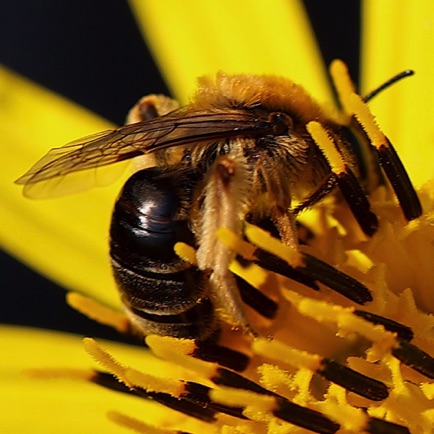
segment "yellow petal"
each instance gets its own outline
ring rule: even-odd
[[[242,0],[235,1],[227,0],[186,0],[181,2],[176,0],[167,0],[158,2],[151,0],[130,0],[131,5],[141,26],[142,30],[165,77],[177,97],[184,102],[194,89],[197,77],[222,71],[229,73],[262,74],[274,74],[281,75],[301,84],[314,96],[321,101],[329,98],[329,90],[325,79],[326,75],[314,37],[301,2],[296,0],[260,0],[256,1]]]
[[[434,87],[431,80],[434,75],[434,59],[432,55],[434,48],[434,3],[429,0],[422,0],[415,2],[407,0],[368,0],[363,3],[364,30],[363,35],[363,90],[369,91],[401,71],[408,69],[414,69],[417,75],[409,78],[387,90],[372,101],[372,112],[377,115],[379,124],[395,145],[415,184],[420,185],[434,176],[434,149],[433,145],[434,137]]]
[[[118,182],[106,188],[96,188],[79,195],[73,195],[52,200],[32,201],[23,197],[21,188],[14,183],[32,164],[52,147],[57,147],[79,137],[113,127],[108,122],[15,74],[5,68],[0,68],[0,123],[1,135],[0,158],[2,166],[0,181],[2,188],[2,211],[0,215],[0,242],[3,247],[30,265],[64,286],[95,295],[99,299],[116,304],[117,296],[112,279],[108,262],[108,248],[106,244],[111,208],[120,186]]]
[[[139,419],[144,419],[151,425],[164,426],[167,415],[170,411],[151,401],[112,391],[87,381],[85,376],[91,373],[89,358],[84,351],[81,338],[77,336],[25,328],[1,326],[0,331],[0,342],[3,356],[0,362],[0,382],[1,386],[0,403],[0,432],[9,433],[29,433],[33,432],[50,433],[119,433],[119,427],[107,418],[107,411],[115,411]],[[164,369],[159,361],[144,349],[110,343],[110,348],[131,360],[138,366],[148,366],[152,369]]]

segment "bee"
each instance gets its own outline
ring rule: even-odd
[[[268,229],[284,243],[298,251],[297,215],[337,189],[348,204],[363,231],[369,236],[375,233],[379,223],[368,202],[369,186],[362,173],[375,173],[381,166],[396,192],[407,221],[418,217],[422,212],[418,198],[399,159],[388,141],[377,147],[352,116],[344,126],[326,112],[301,86],[284,78],[271,76],[233,75],[219,73],[213,78],[202,78],[190,104],[180,108],[171,98],[153,95],[144,98],[131,110],[127,125],[88,137],[51,151],[16,182],[25,185],[24,192],[31,196],[35,185],[53,182],[62,189],[63,178],[75,173],[147,155],[154,158],[152,166],[139,170],[128,179],[115,203],[110,231],[110,256],[115,279],[133,328],[142,335],[156,334],[201,340],[211,339],[219,332],[222,322],[254,333],[242,303],[248,303],[264,316],[273,317],[277,308],[272,301],[249,288],[228,270],[235,253],[218,239],[217,230],[224,227],[241,236],[245,221]],[[258,251],[258,262],[265,267],[314,286],[316,281],[324,282],[360,304],[370,300],[370,292],[359,283],[359,294],[350,293],[355,284],[351,278],[309,257],[304,267],[279,262],[277,258]],[[340,163],[339,170],[309,129],[313,122],[320,126],[332,144],[332,150]],[[173,248],[179,241],[196,248],[197,264],[191,264],[177,256]],[[346,135],[349,127],[356,132],[363,151],[369,158],[360,159]]]

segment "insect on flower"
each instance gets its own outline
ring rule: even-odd
[[[86,138],[51,151],[17,182],[25,185],[25,194],[34,195],[34,185],[54,180],[57,194],[64,184],[62,178],[72,173],[111,164],[145,154],[155,154],[156,166],[136,172],[127,182],[115,206],[111,228],[111,258],[116,280],[133,324],[146,335],[153,333],[178,337],[205,339],[218,329],[218,319],[214,313],[217,307],[234,326],[252,330],[242,306],[242,295],[228,266],[233,254],[217,237],[217,228],[227,228],[240,235],[244,221],[272,229],[284,243],[298,250],[297,214],[338,187],[364,232],[370,236],[377,230],[377,222],[362,187],[368,181],[361,179],[361,173],[375,173],[379,171],[361,166],[372,159],[360,160],[344,133],[344,128],[325,113],[301,87],[285,79],[275,77],[219,74],[215,79],[203,78],[191,104],[177,110],[175,101],[159,96],[144,97],[130,114],[131,124]],[[421,212],[419,201],[403,168],[390,143],[382,136],[377,146],[354,120],[350,125],[363,139],[361,145],[365,156],[374,153],[394,186],[408,220],[418,217]],[[174,253],[174,244],[184,242],[197,248],[197,267],[188,264]],[[350,289],[354,282],[334,288],[360,304],[371,299],[367,288]],[[330,267],[323,271],[323,279],[339,278]],[[317,264],[300,273],[311,277]],[[294,197],[301,202],[293,208]]]
[[[110,231],[110,256],[116,282],[134,333],[145,336],[154,334],[196,340],[198,348],[207,348],[209,360],[212,346],[223,351],[216,343],[223,323],[254,336],[258,335],[243,306],[247,304],[264,317],[272,319],[278,310],[278,304],[231,272],[228,267],[237,252],[222,242],[218,234],[221,227],[241,238],[244,226],[255,225],[269,231],[293,252],[287,262],[258,246],[248,259],[262,267],[316,289],[319,281],[355,303],[362,305],[372,300],[370,290],[356,280],[314,257],[301,252],[297,221],[298,215],[332,193],[346,202],[363,232],[371,237],[379,227],[377,217],[371,210],[367,196],[374,187],[388,179],[399,201],[405,218],[409,221],[422,215],[421,205],[403,166],[392,145],[376,125],[365,105],[383,86],[362,99],[354,90],[340,62],[334,62],[332,69],[344,114],[340,118],[329,114],[309,96],[301,86],[280,77],[218,74],[215,78],[202,78],[190,103],[181,109],[172,99],[155,95],[143,98],[131,111],[127,125],[88,137],[52,150],[17,181],[28,196],[57,195],[70,190],[68,180],[72,174],[142,156],[153,158],[152,166],[139,170],[128,179],[115,204]],[[387,396],[387,390],[382,383],[359,374],[330,360],[324,360],[318,372],[326,378],[370,399],[381,400]],[[410,331],[403,325],[363,311],[355,311],[363,318],[398,333],[402,338],[402,358],[411,366],[428,371],[408,343]],[[300,416],[291,416],[289,421],[317,432],[334,432],[340,427],[313,410],[303,409]],[[232,371],[222,367],[217,381],[261,393],[275,395],[235,373],[244,368],[223,360]],[[196,249],[196,257],[189,261],[174,252],[178,242]],[[294,411],[293,404],[278,396],[279,418]],[[354,149],[350,136],[358,138],[358,151]],[[399,75],[385,85],[396,82]]]

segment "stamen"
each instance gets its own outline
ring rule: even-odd
[[[382,132],[365,102],[371,98],[380,90],[403,77],[411,75],[411,71],[405,71],[387,82],[364,99],[356,92],[349,76],[346,66],[340,61],[334,61],[331,65],[330,70],[341,104],[346,115],[350,116],[354,116],[366,134],[372,146],[376,149],[381,167],[383,168],[397,196],[407,220],[411,220],[418,217],[422,214],[422,210],[420,202],[403,165],[392,145]]]
[[[274,394],[257,392],[241,389],[234,389],[230,387],[220,387],[222,388],[212,390],[210,395],[212,400],[226,405],[237,406],[245,408],[244,413],[249,416],[252,420],[257,420],[262,422],[266,421],[270,422],[270,416],[272,415],[291,424],[302,427],[317,433],[328,434],[334,433],[339,430],[339,425],[333,422],[322,414],[314,410],[300,406],[290,401],[285,398]]]
[[[421,216],[422,212],[422,207],[418,196],[404,167],[395,150],[389,140],[386,137],[386,142],[384,145],[377,149],[379,161],[391,184],[397,197],[406,218],[409,221]]]
[[[319,288],[315,281],[306,274],[304,274],[298,271],[290,265],[283,259],[267,251],[257,247],[243,240],[232,231],[225,228],[219,229],[220,241],[222,242],[243,258],[256,264],[265,269],[298,282],[315,290],[319,290]],[[234,269],[236,265],[231,265],[233,273],[238,274]],[[248,265],[251,267],[252,263]]]
[[[275,395],[274,393],[264,388],[258,384],[248,379],[237,373],[224,368],[218,368],[215,373],[210,379],[215,384],[221,386],[225,386],[238,389],[241,389],[267,395]]]
[[[273,237],[266,231],[248,223],[245,223],[245,235],[252,243],[261,248],[278,256],[286,261],[290,265],[295,268],[303,266],[303,262],[302,255],[295,246],[289,246],[282,243],[278,239]]]
[[[100,323],[111,327],[122,333],[127,333],[130,328],[130,324],[126,315],[121,312],[115,310],[103,305],[91,298],[76,292],[69,292],[66,296],[67,303],[73,308],[90,318]]]
[[[142,397],[149,398],[166,406],[198,419],[208,422],[214,421],[216,412],[221,411],[221,409],[213,409],[209,400],[204,400],[203,393],[198,394],[191,390],[200,390],[201,384],[195,389],[191,387],[193,383],[175,379],[152,376],[124,366],[119,363],[106,351],[101,348],[96,342],[91,339],[85,339],[85,346],[89,353],[112,374],[96,372],[94,377],[91,381],[125,393],[131,393]],[[115,377],[121,382],[123,383],[115,382]],[[233,409],[229,409],[228,412],[233,412]]]
[[[387,398],[388,394],[387,387],[381,382],[366,376],[357,372],[352,369],[342,365],[333,360],[321,357],[321,356],[292,348],[280,342],[276,341],[271,342],[263,340],[255,340],[253,347],[255,351],[265,357],[280,361],[288,364],[297,368],[304,367],[320,375],[330,381],[343,387],[348,390],[372,400],[379,401]]]
[[[147,392],[137,388],[135,390],[136,394],[145,398],[153,400],[165,406],[197,419],[208,423],[212,423],[216,421],[216,411],[208,405],[193,401],[195,399],[188,400],[183,397],[175,397],[168,394],[153,392]]]
[[[179,365],[196,372],[206,378],[211,378],[218,368],[218,364],[204,361],[188,356],[189,354],[193,354],[196,348],[195,340],[180,339],[164,336],[151,335],[146,337],[146,342],[155,354],[163,359],[171,361]]]
[[[258,338],[253,342],[253,349],[257,354],[297,367],[305,367],[312,371],[317,371],[321,366],[321,362],[322,358],[320,356],[292,348],[276,340],[270,341]]]
[[[254,262],[265,269],[298,282],[316,291],[320,289],[316,282],[314,278],[308,274],[303,273],[296,269],[290,266],[287,262],[280,258],[262,249],[258,248],[255,253],[256,258],[257,258]]]
[[[366,311],[354,310],[354,314],[374,324],[379,324],[383,326],[388,331],[396,333],[400,339],[407,341],[412,341],[414,334],[410,327],[406,326],[395,321],[389,319]]]
[[[340,103],[345,113],[350,114],[348,98],[349,95],[355,92],[355,88],[353,83],[349,75],[347,67],[345,63],[338,59],[332,61],[330,68],[330,72],[338,97]]]
[[[382,419],[374,418],[370,418],[366,430],[368,433],[375,434],[410,434],[409,429],[401,425],[396,424]]]
[[[106,351],[99,346],[94,339],[88,338],[84,338],[83,341],[85,349],[93,358],[105,368],[119,379],[129,386],[129,384],[125,377],[126,368],[120,364]]]
[[[175,357],[175,362],[189,368],[194,366],[200,368],[201,373],[216,384],[244,390],[240,395],[245,397],[245,390],[266,395],[275,395],[277,406],[273,413],[277,416],[291,423],[311,429],[317,424],[323,427],[318,432],[336,432],[338,427],[321,414],[313,410],[299,406],[286,400],[285,398],[278,396],[239,374],[213,364],[206,362],[201,362],[201,366],[197,364],[198,361],[194,359],[189,362],[187,361],[192,357],[180,356],[169,350],[165,349],[161,352],[161,348],[158,348],[160,355],[171,360]],[[204,386],[189,382],[186,390],[182,395],[184,399],[199,401],[203,399],[203,404],[216,409],[225,413],[241,417],[241,411],[247,405],[231,402],[227,403],[227,396],[221,400],[215,398],[215,391]],[[156,336],[150,340],[154,351],[164,340],[167,346],[167,339]],[[336,428],[332,431],[324,430],[324,426],[330,425]],[[214,401],[222,405],[219,407],[215,407]],[[292,410],[287,414],[288,409]],[[206,402],[209,398],[211,402]]]
[[[364,375],[333,360],[324,358],[321,363],[321,368],[317,370],[317,373],[330,381],[343,387],[347,390],[375,401],[380,401],[386,399],[389,395],[388,389],[384,383]]]
[[[192,382],[188,382],[186,385],[186,389],[182,397],[187,400],[203,406],[203,408],[209,408],[213,410],[218,413],[222,413],[242,419],[248,419],[243,414],[243,407],[230,405],[226,405],[213,401],[211,394],[213,389],[209,387],[196,383]]]
[[[262,244],[266,251],[262,250],[261,246],[255,250],[248,246],[248,254],[254,256],[254,262],[266,269],[303,284],[315,290],[319,289],[315,281],[321,282],[342,295],[359,304],[363,304],[373,300],[369,289],[357,280],[322,261],[310,255],[299,252],[295,249],[285,245],[265,231],[253,225],[248,225],[249,234],[245,234],[252,238],[251,242],[256,242],[256,237],[264,237],[261,233],[267,234],[267,242],[262,238]],[[288,257],[296,251],[297,263],[301,257],[303,262],[298,266],[294,266],[288,262]],[[230,269],[236,274],[238,274],[233,263]],[[240,253],[247,248],[235,252]],[[239,243],[236,243],[232,246],[236,247]]]
[[[408,342],[400,340],[398,346],[392,349],[392,354],[402,362],[407,365],[429,378],[434,380],[434,358],[428,354],[417,347]]]
[[[131,368],[125,368],[123,378],[129,384],[136,389],[139,387],[143,389],[147,392],[154,392],[166,394],[179,398],[184,393],[185,387],[185,382],[173,379],[172,378],[158,377],[141,372]]]
[[[370,290],[364,285],[347,274],[343,273],[326,263],[318,259],[311,255],[304,254],[305,269],[306,274],[312,278],[324,284],[353,301],[359,304],[365,304],[365,303],[373,300]]]
[[[204,362],[210,362],[210,364],[200,364],[199,368],[203,369],[206,376],[212,375],[218,364],[239,371],[245,370],[250,360],[246,354],[240,352],[224,346],[215,343],[210,341],[201,341],[184,339],[180,339],[169,337],[163,337],[155,335],[151,335],[146,338],[146,342],[153,350],[156,354],[165,359],[173,361],[173,353],[184,356],[188,356],[189,361],[193,358],[192,364],[196,360],[201,360]]]
[[[378,220],[375,214],[371,212],[369,203],[363,190],[354,173],[351,169],[345,162],[344,158],[338,150],[334,141],[322,125],[318,122],[312,121],[307,124],[306,128],[318,147],[322,152],[328,163],[332,172],[336,177],[336,181],[345,199],[362,229],[368,236],[372,236],[378,229]]]
[[[232,250],[236,252],[244,258],[251,261],[254,260],[256,247],[249,243],[243,240],[238,236],[231,230],[227,228],[218,228],[217,235],[220,241],[224,243],[228,247]]]
[[[223,386],[218,389],[213,389],[210,393],[210,397],[214,402],[229,406],[245,408],[245,412],[253,420],[258,420],[262,422],[264,421],[262,416],[259,420],[258,417],[258,412],[262,413],[262,415],[271,415],[272,410],[275,405],[275,400],[273,396],[247,390]]]
[[[378,149],[386,144],[387,140],[376,122],[374,117],[370,111],[367,105],[359,95],[353,92],[352,94],[348,96],[348,101],[350,112],[353,113],[359,123],[369,138],[372,145],[373,146]]]
[[[356,94],[349,95],[349,106],[360,125],[366,133],[373,147],[376,149],[381,167],[383,168],[397,196],[407,220],[411,220],[419,217],[422,213],[422,208],[418,197],[403,165],[392,145],[382,132],[376,122],[368,107],[360,96]]]
[[[180,242],[179,242],[175,244],[174,249],[175,253],[182,259],[187,262],[193,265],[197,265],[197,263],[196,252],[194,248],[184,243]]]
[[[343,332],[355,332],[364,337],[372,342],[381,342],[383,351],[386,352],[391,350],[396,344],[396,339],[394,333],[387,331],[381,326],[373,324],[353,314],[354,309],[342,307],[337,305],[321,301],[314,300],[303,296],[297,304],[297,310],[304,315],[306,315],[319,322],[323,322],[337,325]]]
[[[340,426],[336,423],[332,421],[322,414],[314,410],[299,406],[283,398],[276,399],[277,406],[273,411],[274,416],[298,426],[303,427],[320,434],[332,434],[339,430]]]
[[[279,307],[277,302],[268,297],[245,280],[238,276],[235,276],[237,285],[243,302],[252,308],[265,318],[271,319],[275,318]]]
[[[207,341],[203,342],[195,341],[196,347],[190,355],[201,360],[214,363],[218,363],[219,365],[227,367],[236,371],[244,371],[251,360],[246,354],[229,348],[224,346],[215,344]]]
[[[328,162],[333,173],[337,175],[347,171],[342,155],[338,151],[334,142],[327,131],[320,123],[315,121],[310,121],[306,126],[307,130],[315,142],[321,150],[325,156]]]

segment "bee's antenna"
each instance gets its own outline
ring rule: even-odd
[[[415,72],[412,70],[405,70],[391,78],[381,85],[366,95],[362,98],[365,103],[366,103],[376,96],[378,94],[390,86],[402,79],[410,76],[414,75]]]

